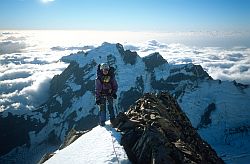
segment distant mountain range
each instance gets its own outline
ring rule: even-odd
[[[121,44],[117,44],[103,43],[102,45],[85,53],[83,51],[63,57],[61,60],[70,64],[60,75],[56,75],[51,81],[49,99],[34,111],[29,111],[24,114],[17,114],[11,111],[5,111],[0,114],[0,139],[1,143],[0,150],[0,162],[5,163],[19,161],[19,163],[31,162],[32,163],[39,161],[43,154],[56,150],[60,145],[69,131],[73,128],[77,130],[87,130],[96,126],[98,121],[97,116],[98,110],[95,101],[94,91],[97,65],[103,62],[107,62],[115,68],[116,77],[119,86],[118,93],[118,98],[115,104],[116,112],[125,111],[139,98],[145,93],[149,92],[154,93],[162,91],[167,91],[176,98],[180,106],[204,140],[206,140],[216,151],[221,158],[229,162],[238,159],[239,154],[243,158],[250,159],[250,144],[248,131],[250,130],[250,87],[239,83],[226,81],[213,80],[201,66],[192,64],[174,65],[170,64],[157,52],[142,58],[135,52],[129,50],[125,50]]]

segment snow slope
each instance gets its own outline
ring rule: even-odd
[[[222,81],[214,81],[201,82],[196,88],[186,89],[185,94],[178,100],[181,107],[185,112],[191,121],[193,126],[198,128],[198,132],[202,137],[205,140],[216,150],[218,154],[225,162],[229,164],[240,163],[246,163],[246,164],[250,162],[250,138],[248,133],[250,129],[250,88],[248,87],[237,86],[234,82]],[[211,120],[211,122],[207,124],[201,121],[205,113],[204,108],[208,107],[210,104],[214,104],[216,106],[206,118]]]
[[[107,121],[105,127],[98,126],[94,128],[89,132],[83,135],[74,142],[65,148],[61,150],[56,151],[54,155],[50,159],[45,162],[45,164],[71,164],[76,163],[97,164],[116,163],[125,164],[129,164],[130,162],[123,147],[118,143],[120,143],[121,135],[112,128],[111,129],[109,121]]]

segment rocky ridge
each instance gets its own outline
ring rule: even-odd
[[[131,106],[127,112],[119,114],[116,121],[116,128],[121,131],[122,135],[121,143],[124,147],[130,160],[134,163],[212,163],[218,164],[223,163],[222,159],[218,157],[216,153],[207,142],[201,139],[196,130],[192,127],[191,123],[187,117],[183,112],[174,98],[167,93],[161,93],[157,95],[148,93],[138,100],[135,105]]]

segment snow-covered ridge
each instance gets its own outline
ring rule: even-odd
[[[97,164],[106,163],[119,163],[126,164],[130,163],[130,162],[124,149],[120,144],[121,134],[115,131],[115,129],[111,128],[109,121],[107,121],[105,127],[98,126],[94,128],[89,132],[83,135],[74,142],[65,148],[61,150],[56,151],[50,159],[45,162],[45,164],[50,164],[61,163],[59,164],[78,163]]]

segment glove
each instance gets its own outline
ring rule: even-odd
[[[117,97],[116,93],[113,93],[112,97],[115,99],[117,99]]]
[[[96,99],[96,104],[99,105],[101,104],[101,100],[100,99]]]

